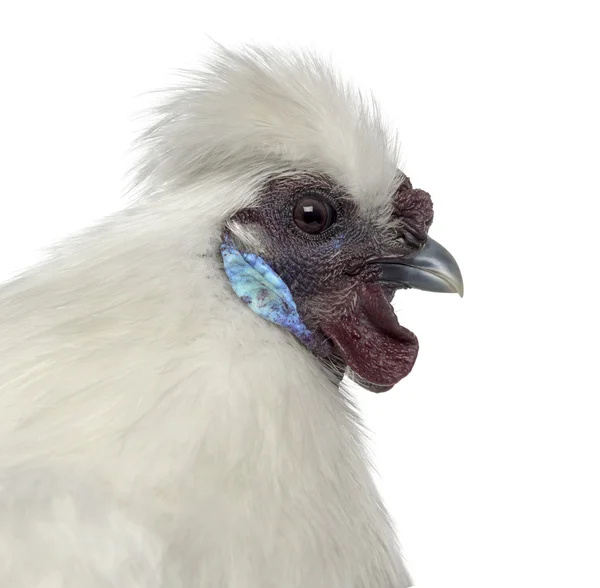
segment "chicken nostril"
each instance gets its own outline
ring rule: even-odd
[[[363,268],[364,267],[364,263],[356,263],[348,266],[344,269],[344,273],[347,275],[351,276],[355,276],[359,274]]]
[[[394,245],[414,249],[422,247],[427,237],[426,233],[417,232],[404,223],[400,227],[398,236],[394,239]]]

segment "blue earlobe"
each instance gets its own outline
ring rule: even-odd
[[[313,341],[313,336],[301,320],[290,290],[280,277],[269,266],[261,257],[251,253],[240,253],[234,246],[230,238],[226,237],[220,248],[226,274],[234,291],[240,299],[246,303],[253,312],[271,322],[286,328],[306,345],[310,347]]]

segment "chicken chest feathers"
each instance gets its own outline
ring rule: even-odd
[[[291,293],[288,287],[274,270],[258,255],[251,253],[242,253],[236,249],[230,237],[225,237],[220,249],[223,260],[225,272],[236,295],[257,315],[288,330],[310,349],[314,344],[314,337],[301,320]]]

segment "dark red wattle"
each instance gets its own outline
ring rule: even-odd
[[[414,365],[418,352],[418,340],[413,333],[399,324],[393,308],[379,285],[371,283],[358,285],[356,304],[344,309],[339,313],[334,313],[321,327],[323,331],[334,343],[347,364],[360,378],[383,389],[388,389],[408,375]]]

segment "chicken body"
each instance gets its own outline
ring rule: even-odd
[[[0,289],[0,587],[30,588],[403,588],[410,585],[391,523],[372,479],[360,421],[351,397],[340,381],[344,368],[373,390],[387,389],[409,372],[416,357],[416,337],[398,325],[390,305],[390,280],[406,279],[387,262],[430,250],[426,235],[433,215],[428,194],[414,189],[397,167],[393,141],[382,126],[377,113],[315,58],[253,49],[236,53],[219,50],[211,67],[193,75],[157,111],[157,121],[142,138],[137,198],[129,207],[58,247],[48,260]],[[288,308],[305,339],[263,317],[254,302],[238,296],[219,251],[225,238],[245,252],[244,259],[270,266],[287,291]],[[370,260],[374,254],[385,257],[384,271]],[[252,268],[245,274],[264,281]]]
[[[0,585],[17,588],[54,587],[182,588],[223,586],[229,588],[395,587],[408,585],[393,532],[369,474],[359,426],[348,398],[315,363],[312,355],[283,332],[249,312],[240,312],[239,302],[223,280],[217,258],[186,253],[169,241],[170,227],[161,234],[151,213],[145,226],[142,209],[110,222],[98,234],[87,237],[75,264],[68,254],[2,289],[2,377],[13,386],[2,388],[0,490]],[[104,230],[127,234],[127,251],[105,250]],[[203,224],[192,216],[187,227],[193,232]]]

